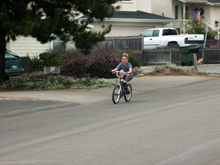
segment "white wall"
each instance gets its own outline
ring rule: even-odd
[[[116,5],[117,5],[121,6],[120,10],[123,11],[136,11],[138,10],[151,13],[152,11],[151,9],[152,5],[151,7],[151,2],[155,0],[132,0],[130,1],[120,1],[115,4]]]
[[[172,7],[172,0],[152,0],[152,12],[153,14],[162,15],[163,12],[164,14],[164,16],[167,17],[173,18]]]
[[[215,21],[216,21],[220,22],[220,11],[220,6],[211,6],[210,9],[210,22],[211,26],[215,27]],[[219,27],[220,25],[220,24],[219,22]]]
[[[7,44],[7,49],[8,49],[13,52],[19,55],[20,56],[24,56],[29,55],[31,57],[38,55],[41,53],[46,51],[50,49],[50,43],[42,44],[35,39],[36,38],[29,37],[25,37],[19,36],[21,37],[17,37],[17,40],[13,42],[13,41]]]
[[[137,0],[137,10],[138,10],[150,13],[152,12],[152,5],[151,4],[153,3],[151,2],[155,0]]]
[[[139,0],[132,0],[130,1],[120,1],[115,4],[115,5],[120,6],[120,10],[123,11],[136,11],[137,9],[137,1]]]
[[[163,24],[161,23],[140,23],[134,22],[136,23],[126,22],[107,22],[103,23],[97,22],[93,24],[95,28],[93,29],[96,31],[101,31],[105,29],[101,27],[103,26],[103,25],[107,27],[108,25],[112,24],[112,29],[110,33],[106,35],[107,37],[120,36],[134,36],[139,35],[145,31],[146,29],[153,28],[158,28],[163,27]]]

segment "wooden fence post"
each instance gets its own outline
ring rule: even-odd
[[[193,54],[194,60],[194,62],[195,70],[198,71],[197,66],[197,54],[195,53]]]
[[[205,52],[203,47],[202,52],[203,65],[204,63],[205,65]]]
[[[144,48],[144,37],[142,35],[141,44],[141,49],[143,52]]]
[[[170,49],[170,65],[172,65],[172,56],[173,54],[172,49]]]
[[[113,38],[112,42],[113,40],[113,49],[116,49],[115,45],[116,47],[116,38]]]

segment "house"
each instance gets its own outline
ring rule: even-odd
[[[106,27],[111,24],[112,26],[112,31],[106,36],[128,36],[139,35],[147,29],[152,28],[158,28],[167,26],[171,22],[176,21],[168,17],[165,17],[160,14],[152,14],[152,4],[151,6],[153,0],[121,0],[114,5],[120,5],[121,7],[120,11],[116,11],[115,15],[111,18],[104,21],[106,22],[101,22],[96,19],[92,25],[94,26],[94,30],[98,31],[102,31]],[[12,41],[6,45],[8,49],[15,52],[21,56],[29,55],[31,57],[38,55],[43,52],[50,50],[54,50],[62,48],[63,49],[67,49],[70,47],[70,43],[63,45],[62,41],[57,40],[49,42],[45,44],[42,44],[35,39],[31,37],[21,37],[16,38],[18,39],[14,42]],[[84,15],[81,19],[85,19]]]
[[[182,33],[185,33],[185,26],[186,22],[193,19],[193,13],[195,10],[199,10],[201,15],[201,19],[204,24],[208,24],[209,26],[212,30],[216,30],[216,28],[218,32],[219,25],[218,22],[220,22],[220,0],[163,0],[165,1],[157,0],[152,0],[152,13],[160,15],[163,14],[167,17],[169,17],[178,20],[168,25],[171,27],[178,28],[180,28]]]
[[[104,22],[96,20],[93,22],[94,30],[98,31],[102,31],[105,27],[111,24],[112,26],[112,30],[107,36],[111,37],[114,36],[128,36],[139,35],[147,29],[152,28],[171,27],[180,28],[182,33],[185,33],[185,25],[187,21],[193,19],[193,11],[196,9],[203,11],[202,20],[203,24],[208,23],[210,29],[216,30],[217,28],[218,22],[220,22],[220,0],[119,0],[115,5],[121,6],[120,10],[116,11],[115,15],[111,18],[106,18]],[[57,40],[49,42],[45,44],[41,44],[34,39],[30,37],[19,37],[15,42],[11,42],[6,46],[9,50],[13,51],[22,56],[28,55],[32,57],[38,55],[43,52],[49,50],[53,50],[60,49],[61,46],[64,50],[70,48],[70,43],[63,45],[61,41]],[[85,15],[80,18],[85,20]]]
[[[130,36],[139,35],[145,31],[146,29],[153,28],[158,28],[163,27],[172,22],[176,20],[170,18],[161,16],[138,10],[136,11],[116,11],[113,17],[105,19],[105,22],[100,22],[99,20],[95,20],[93,24],[94,26],[94,30],[101,31],[108,25],[112,25],[112,29],[110,33],[105,36],[112,36]],[[85,20],[86,16],[85,16],[84,16],[80,18]]]
[[[161,13],[157,15],[158,14],[152,14],[152,5],[151,5],[153,0],[123,0],[118,2],[114,5],[121,6],[120,10],[115,12],[115,15],[111,18],[106,18],[104,23],[98,20],[93,21],[94,29],[94,30],[98,31],[102,31],[106,26],[111,25],[112,25],[112,29],[110,33],[106,35],[107,37],[118,36],[130,36],[139,35],[145,31],[146,29],[153,28],[159,28],[166,27],[170,22],[174,22],[175,20],[168,17],[164,17]],[[86,19],[86,15],[80,18],[82,19]]]

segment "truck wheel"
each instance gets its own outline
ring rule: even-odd
[[[193,64],[193,62],[191,60],[189,63],[189,66],[192,66]]]
[[[168,47],[171,48],[179,48],[179,45],[176,43],[168,43]]]
[[[185,62],[182,61],[181,66],[185,66]]]

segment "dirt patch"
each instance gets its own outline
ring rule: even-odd
[[[164,65],[166,66],[161,66],[155,67],[154,71],[151,72],[146,74],[146,75],[153,76],[207,76],[208,78],[209,74],[205,72],[197,71],[193,68],[180,68],[174,65]]]

